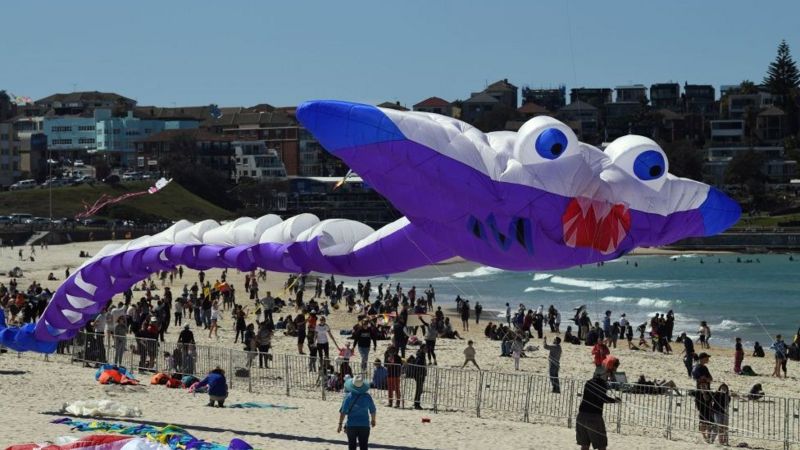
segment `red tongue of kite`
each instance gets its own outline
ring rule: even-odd
[[[585,198],[574,198],[569,204],[562,218],[564,240],[566,245],[573,248],[583,247],[596,249],[605,255],[614,252],[630,230],[630,216],[627,206],[620,204],[612,204]]]

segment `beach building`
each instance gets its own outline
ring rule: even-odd
[[[175,129],[165,130],[141,139],[134,141],[136,163],[134,168],[138,171],[160,174],[162,170],[160,163],[162,159],[179,152],[186,158],[187,164],[197,164],[219,172],[226,178],[233,178],[235,175],[233,137],[215,134],[203,129],[196,128],[194,129]]]
[[[0,186],[6,187],[14,183],[21,176],[20,167],[20,158],[19,141],[15,135],[12,123],[0,123]]]
[[[414,111],[426,112],[445,115],[448,116],[452,116],[452,107],[451,103],[441,98],[433,96],[435,97],[430,97],[412,106]]]
[[[260,181],[264,181],[273,179],[286,177],[286,170],[276,150],[268,148],[263,141],[234,141],[232,144],[234,151],[235,166],[234,179],[237,183],[241,178],[245,177]]]
[[[90,114],[49,116],[45,117],[43,126],[49,150],[57,155],[57,158],[71,160],[100,158],[108,162],[112,166],[131,167],[135,150],[134,141],[165,130],[197,128],[198,124],[197,120],[143,120],[133,116],[133,112],[129,110],[121,117],[112,116],[112,109],[102,108],[94,108]]]
[[[540,88],[536,89],[525,86],[521,92],[523,106],[529,103],[534,103],[543,107],[550,111],[557,111],[566,105],[566,88],[563,84],[556,88]]]
[[[650,103],[652,108],[659,109],[667,109],[675,111],[679,111],[682,108],[681,101],[680,85],[677,83],[655,83],[650,86]]]

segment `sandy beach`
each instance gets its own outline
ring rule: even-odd
[[[110,398],[143,409],[142,422],[181,425],[197,436],[223,443],[234,437],[242,438],[257,448],[336,448],[345,445],[345,436],[336,434],[337,402],[254,393],[233,388],[227,403],[255,401],[297,406],[297,410],[240,410],[203,408],[207,397],[156,386],[125,387],[97,385],[93,377],[94,369],[59,363],[58,356],[45,362],[41,355],[0,354],[0,369],[23,372],[19,374],[0,374],[0,415],[9,419],[0,430],[0,443],[6,444],[48,440],[70,433],[66,426],[50,424],[62,403],[73,400]],[[458,413],[434,414],[430,411],[398,410],[378,406],[378,425],[370,438],[377,448],[576,448],[574,429],[538,423],[523,423]],[[93,255],[108,242],[89,242],[35,249],[35,262],[29,261],[30,247],[23,248],[25,260],[19,262],[18,249],[4,248],[0,254],[0,272],[19,266],[25,274],[19,281],[21,287],[35,280],[54,291],[60,281],[45,281],[51,271],[62,281],[67,267],[72,271],[84,261],[77,254],[82,250]],[[437,346],[438,365],[444,367],[461,367],[467,338],[474,340],[478,362],[485,371],[513,372],[513,359],[500,357],[500,343],[484,338],[485,319],[478,326],[472,318],[469,332],[462,331],[460,319],[452,318],[453,325],[466,340],[438,339]],[[673,343],[674,355],[628,350],[625,342],[620,340],[618,348],[610,350],[621,360],[621,369],[632,382],[642,373],[649,379],[673,380],[680,388],[691,388],[695,384],[687,377],[680,353],[682,346]],[[709,367],[716,383],[725,382],[735,391],[746,392],[755,383],[761,383],[767,396],[798,397],[797,378],[792,374],[797,367],[790,361],[788,379],[777,379],[766,376],[742,377],[732,373],[733,353],[732,349],[711,347]],[[610,447],[669,449],[707,448],[698,433],[672,441],[661,438],[657,432],[642,436],[610,433]],[[564,344],[560,376],[587,380],[593,369],[590,347]],[[191,321],[198,343],[241,350],[241,344],[234,343],[233,320],[228,312],[223,315],[218,339],[211,339]],[[534,349],[520,362],[523,373],[547,375],[547,352]],[[351,329],[356,315],[334,310],[328,320],[340,344],[338,330]],[[275,332],[272,351],[277,354],[297,354],[296,339]],[[284,297],[285,274],[269,273],[266,286],[261,282],[261,291]],[[769,351],[766,358],[752,358],[747,348],[744,365],[750,365],[759,374],[771,374],[773,360]],[[177,292],[198,279],[195,272],[187,269],[182,280],[175,280],[171,288]],[[228,282],[240,289],[244,283],[244,274],[228,271]],[[377,352],[372,352],[370,360],[383,353],[389,341],[379,341]],[[236,302],[256,309],[240,290]],[[179,328],[172,327],[166,340],[175,342]],[[221,270],[207,271],[207,278],[213,283]],[[438,298],[443,309],[451,306],[453,299]],[[528,344],[541,348],[541,340],[533,339]],[[431,417],[431,423],[420,423],[423,417]],[[566,328],[568,319],[562,319],[562,330]],[[555,336],[547,333],[549,341]]]

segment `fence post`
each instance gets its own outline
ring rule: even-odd
[[[285,353],[284,358],[285,371],[284,369],[285,376],[285,381],[286,395],[290,397],[290,387],[289,376],[290,372],[289,367],[289,355]]]
[[[251,366],[249,369],[248,384],[248,392],[251,393],[252,393],[252,382],[254,371],[254,367]]]
[[[673,403],[673,391],[671,388],[668,392],[669,397],[669,401],[667,413],[666,438],[671,441],[672,437]]]
[[[323,402],[326,400],[326,395],[327,373],[327,363],[326,365],[327,360],[323,359],[320,368],[318,372],[318,381],[321,387],[321,393]]]
[[[524,422],[529,422],[530,395],[533,388],[533,375],[528,375],[528,380],[526,394],[525,399]]]
[[[236,376],[233,369],[233,354],[234,350],[232,349],[228,349],[228,369],[227,373],[229,374],[228,381],[229,379],[229,388],[233,388],[233,380]]]
[[[574,400],[575,396],[574,389],[575,384],[575,380],[570,379],[568,392],[568,400],[569,398],[568,404],[567,427],[572,429],[572,420],[574,413],[574,409],[573,411],[575,401]]]
[[[615,403],[617,410],[616,431],[617,434],[621,433],[621,418],[622,402]]]
[[[157,338],[153,341],[153,345],[155,346],[154,358],[155,360],[154,364],[155,372],[157,373],[161,372],[160,367],[161,359],[160,355],[161,355],[160,347],[160,343]]]
[[[480,371],[479,376],[479,381],[477,394],[476,399],[476,413],[477,417],[480,417],[480,412],[482,397],[482,393],[484,385],[484,375],[483,371]]]
[[[790,413],[789,398],[784,398],[784,450],[789,450],[790,448],[789,440],[790,440],[789,426],[790,420]]]
[[[435,368],[434,390],[433,401],[433,409],[434,413],[438,413],[438,404],[439,384],[440,372],[438,368]]]

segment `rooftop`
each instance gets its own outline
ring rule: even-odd
[[[53,94],[35,101],[34,104],[46,104],[56,102],[66,103],[83,102],[95,102],[99,101],[112,102],[126,102],[136,104],[135,100],[125,97],[115,93],[107,93],[96,91],[82,91],[84,92],[60,93]]]
[[[775,106],[770,106],[758,113],[758,116],[782,116],[786,115],[784,111],[781,109]]]
[[[404,107],[405,106],[400,105],[399,101],[395,102],[387,102],[389,101],[378,104],[377,106],[383,108],[392,109],[400,111],[408,111],[408,108]]]
[[[551,112],[546,108],[533,102],[529,102],[519,107],[517,111],[524,114],[548,114]]]
[[[491,104],[500,103],[497,99],[485,92],[477,93],[462,103],[467,104],[472,104],[476,103],[485,104]]]
[[[430,108],[433,107],[446,107],[450,106],[450,102],[438,97],[430,97],[412,106],[415,108],[424,107]]]
[[[512,84],[508,82],[508,79],[503,79],[495,82],[489,85],[484,91],[487,92],[508,91],[509,90],[514,91],[518,88]]]
[[[599,109],[588,103],[579,100],[571,103],[567,105],[560,109],[560,111],[596,111]]]

